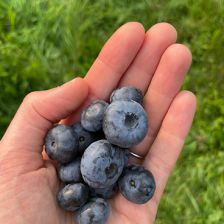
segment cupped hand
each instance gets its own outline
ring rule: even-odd
[[[43,152],[44,137],[53,124],[59,122],[70,124],[79,119],[81,109],[91,101],[97,98],[107,100],[112,90],[120,86],[134,86],[142,90],[144,94],[144,106],[149,118],[149,131],[142,143],[130,150],[145,157],[143,165],[153,173],[155,177],[157,188],[154,196],[147,204],[137,205],[128,201],[120,194],[110,201],[111,212],[107,224],[149,224],[154,222],[160,200],[168,178],[180,153],[192,122],[195,111],[196,103],[195,97],[190,91],[180,91],[180,87],[191,64],[191,53],[184,45],[176,44],[177,33],[173,27],[166,23],[160,23],[153,26],[146,32],[141,24],[132,22],[124,25],[117,30],[107,42],[88,72],[84,79],[77,78],[59,87],[49,90],[29,93],[25,98],[0,143],[0,223],[31,224],[75,224],[72,213],[65,212],[57,205],[56,196],[60,186],[57,176],[55,165]]]

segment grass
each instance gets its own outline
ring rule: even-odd
[[[166,1],[146,0],[139,1],[129,0],[82,0],[68,0],[64,1],[56,0],[2,0],[0,6],[0,136],[4,133],[11,119],[23,98],[29,91],[50,88],[62,83],[77,75],[84,76],[103,44],[118,26],[128,21],[139,21],[147,28],[157,22],[164,21],[172,23],[177,29],[179,34],[178,41],[185,44],[191,48],[193,55],[193,64],[184,84],[184,89],[188,89],[196,93],[198,101],[198,109],[192,130],[187,140],[184,151],[170,180],[159,209],[157,223],[162,224],[180,223],[189,224],[218,224],[224,223],[224,165],[223,161],[224,155],[224,136],[223,132],[224,122],[224,62],[223,58],[224,46],[223,28],[224,24],[224,4],[222,0],[195,1],[185,0],[181,1],[175,0]]]

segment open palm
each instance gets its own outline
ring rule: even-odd
[[[0,143],[0,223],[31,224],[37,223],[56,224],[75,224],[72,213],[65,212],[58,207],[56,200],[56,195],[60,187],[54,163],[43,153],[43,144],[45,135],[55,122],[60,122],[70,124],[79,119],[81,109],[91,101],[97,98],[107,100],[112,90],[120,86],[134,86],[142,90],[145,95],[144,100],[144,106],[149,116],[149,132],[141,144],[131,149],[134,152],[145,157],[143,165],[154,174],[157,186],[154,197],[145,205],[137,205],[129,202],[119,194],[110,201],[111,210],[108,224],[149,224],[154,222],[159,202],[168,178],[182,148],[192,122],[196,105],[194,94],[187,91],[180,91],[180,87],[191,62],[191,52],[184,46],[176,43],[176,31],[172,26],[166,23],[156,24],[145,33],[144,29],[140,23],[132,22],[124,25],[115,32],[105,45],[84,79],[77,78],[59,87],[50,90],[35,92],[28,95],[24,100]]]

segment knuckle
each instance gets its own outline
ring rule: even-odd
[[[38,95],[39,97],[39,92],[38,91],[34,91],[29,93],[24,97],[23,103],[28,104],[32,104],[35,100]]]

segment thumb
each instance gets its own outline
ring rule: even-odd
[[[2,153],[10,151],[19,150],[24,153],[25,151],[32,152],[37,152],[41,153],[44,142],[44,138],[47,132],[53,124],[66,117],[73,112],[83,103],[86,98],[88,94],[88,86],[82,78],[76,78],[71,81],[63,85],[53,89],[44,91],[38,91],[30,93],[26,96],[1,141],[1,148],[0,153]]]

